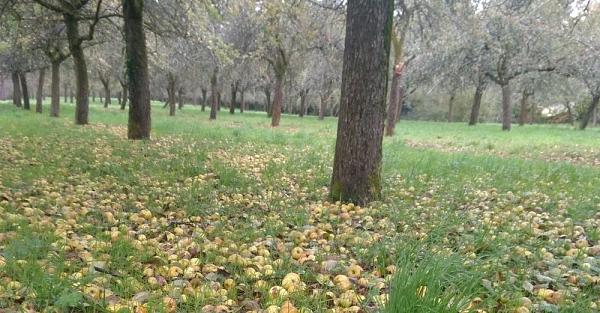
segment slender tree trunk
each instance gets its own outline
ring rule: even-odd
[[[143,20],[143,0],[122,0],[124,20],[125,37],[126,47],[127,83],[122,84],[123,90],[123,100],[121,106],[123,110],[127,102],[127,97],[130,96],[130,101],[128,119],[128,138],[136,140],[139,139],[149,139],[151,130],[151,110],[147,53]]]
[[[60,111],[60,66],[61,62],[56,61],[51,64],[52,77],[51,86],[51,98],[50,117],[59,117]]]
[[[69,101],[70,103],[74,103],[74,95],[72,87],[69,91],[69,97],[70,95]]]
[[[121,105],[120,109],[124,111],[127,105],[129,94],[128,86],[128,82],[126,83],[121,83],[122,91],[122,97],[120,105]],[[148,93],[147,97],[149,102],[150,100],[149,87],[148,87],[146,92]],[[148,78],[147,69],[146,70],[146,78],[144,79],[148,80]],[[147,67],[147,54],[146,56],[146,60],[145,58],[146,66]],[[129,138],[132,139],[146,139],[144,138]],[[143,66],[143,63],[142,65],[139,66]],[[150,128],[150,126],[147,127]]]
[[[303,89],[300,93],[300,104],[299,117],[303,117],[306,113],[306,99],[309,91],[307,90],[309,89]]]
[[[201,91],[202,92],[202,96],[201,111],[204,113],[207,102],[207,90],[203,88]]]
[[[483,96],[484,88],[480,83],[476,88],[472,106],[471,111],[469,122],[469,125],[472,126],[476,125],[478,123],[480,111],[482,96]]]
[[[75,71],[76,85],[77,92],[76,95],[75,123],[79,125],[83,125],[88,124],[89,100],[89,82],[86,62],[82,45],[82,41],[79,34],[79,29],[78,21],[75,16],[68,14],[63,14],[71,55],[73,59]]]
[[[219,69],[215,68],[212,75],[210,85],[211,91],[210,101],[211,103],[211,107],[209,119],[212,120],[216,120],[218,107],[218,93],[217,89],[218,79],[218,70]]]
[[[270,88],[265,88],[264,91],[266,99],[265,110],[267,114],[267,117],[272,117],[272,107],[271,96],[271,92]]]
[[[22,107],[22,99],[21,86],[20,77],[18,72],[12,72],[11,78],[12,76],[13,90],[13,104],[17,107]]]
[[[448,122],[451,123],[453,122],[454,106],[455,99],[456,95],[456,91],[455,93],[454,89],[451,93],[448,104]]]
[[[230,111],[229,109],[230,114],[234,114],[235,113],[235,109],[237,94],[237,82],[231,84],[231,98]]]
[[[593,112],[592,117],[592,125],[594,128],[597,124],[597,122],[598,108],[597,106]]]
[[[273,103],[272,108],[272,116],[271,127],[278,127],[280,123],[282,106],[283,106],[283,95],[284,79],[283,75],[276,75],[276,79],[275,86]]]
[[[21,89],[23,100],[23,109],[28,110],[30,110],[30,98],[28,90],[27,80],[27,76],[26,72],[20,72],[19,76],[20,78],[21,85]]]
[[[96,94],[95,90],[91,90],[92,102],[93,103],[97,102],[96,101]]]
[[[66,103],[67,103],[69,98],[68,99],[69,94],[68,90],[68,86],[65,82],[65,84],[63,84],[63,94],[64,98],[63,102]]]
[[[110,83],[108,79],[106,78],[101,78],[101,82],[103,86],[105,98],[104,103],[104,108],[107,108],[110,103],[111,105],[111,100]]]
[[[179,104],[178,109],[181,110],[183,108],[184,104],[184,92],[183,87],[180,87],[178,90],[178,100]]]
[[[240,90],[240,113],[244,113],[245,107],[245,92],[242,88],[242,90]]]
[[[400,83],[401,77],[401,72],[395,70],[392,79],[389,98],[389,102],[387,114],[387,124],[385,130],[385,136],[393,136],[395,131],[395,126],[397,118],[398,111],[398,107],[400,104],[400,91],[401,87]]]
[[[221,109],[221,103],[222,105],[221,99],[222,101],[221,96],[221,92],[219,91],[217,91],[217,110],[220,111]]]
[[[320,97],[319,114],[318,119],[320,120],[324,120],[325,112],[327,108],[327,105],[328,95],[321,95]]]
[[[510,131],[511,129],[512,118],[511,95],[511,90],[509,82],[504,83],[506,84],[501,85],[502,91],[502,131]]]
[[[41,68],[40,70],[39,68],[38,83],[36,95],[36,113],[42,113],[43,109],[43,98],[44,100],[43,90],[45,78],[45,72],[46,68]]]
[[[170,116],[174,116],[176,112],[176,91],[175,82],[170,82],[169,93],[169,101],[168,99],[169,105],[169,114]]]
[[[331,199],[364,205],[371,201],[381,199],[382,146],[386,108],[386,97],[388,78],[390,44],[394,5],[394,0],[348,0],[347,8],[346,32],[340,106],[336,144],[330,193]]]
[[[523,126],[528,122],[529,116],[529,98],[531,95],[531,93],[525,90],[522,93],[522,94],[519,119],[519,126]]]
[[[167,93],[167,97],[163,106],[163,109],[167,108],[169,106],[170,92],[170,88],[169,84],[167,84],[167,88],[166,89]]]
[[[599,100],[600,100],[600,95],[592,95],[592,100],[586,112],[583,116],[581,121],[580,128],[581,130],[585,130],[587,127],[592,116],[594,111],[597,109]]]

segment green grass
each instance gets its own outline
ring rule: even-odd
[[[477,298],[475,307],[492,312],[514,312],[526,296],[535,303],[531,311],[589,312],[600,291],[592,282],[600,266],[597,256],[570,257],[565,254],[585,235],[591,247],[599,244],[600,176],[600,133],[597,128],[582,132],[566,126],[530,125],[503,132],[497,124],[477,125],[400,121],[395,137],[384,139],[383,200],[372,204],[362,213],[346,217],[340,213],[345,207],[324,202],[330,179],[337,119],[283,115],[281,128],[271,129],[269,119],[261,112],[236,113],[220,112],[215,122],[197,107],[187,106],[171,118],[158,102],[152,106],[152,141],[134,142],[126,140],[126,114],[115,105],[105,109],[95,102],[90,109],[90,126],[73,126],[73,105],[62,105],[61,118],[55,119],[42,114],[20,110],[0,101],[0,255],[7,265],[0,267],[0,282],[19,281],[23,289],[0,287],[0,310],[25,302],[40,310],[51,307],[65,310],[77,307],[84,312],[106,309],[108,300],[127,300],[142,291],[150,291],[149,309],[160,310],[164,295],[176,298],[180,312],[196,312],[206,305],[220,305],[227,302],[212,290],[217,287],[202,275],[194,294],[165,285],[152,286],[142,271],[150,267],[161,277],[173,266],[187,268],[186,260],[193,255],[202,264],[223,265],[216,282],[222,284],[226,276],[235,280],[238,288],[227,291],[230,309],[237,311],[245,300],[257,299],[262,309],[284,302],[269,295],[269,287],[280,285],[287,272],[299,272],[308,290],[288,295],[296,307],[322,313],[335,307],[344,293],[332,284],[321,284],[319,261],[334,259],[340,264],[330,278],[343,273],[352,262],[363,266],[367,287],[353,283],[353,290],[366,298],[353,304],[366,312],[457,312]],[[272,275],[262,277],[268,287],[255,287],[256,279],[245,274],[248,267],[262,271],[249,247],[269,249],[268,262],[282,260]],[[536,283],[536,274],[550,275],[555,282],[545,287],[565,293],[562,301],[552,304],[522,288],[524,282]],[[294,245],[314,252],[317,262],[298,263],[289,256]],[[107,269],[119,276],[86,272],[90,258],[107,262]],[[112,299],[91,299],[83,285],[111,290]],[[297,240],[293,231],[309,234],[311,229],[322,230],[317,239]],[[241,255],[250,265],[241,266],[227,261],[232,254]],[[142,209],[149,209],[153,219],[139,220]],[[389,304],[383,309],[376,303],[389,293]],[[582,286],[573,286],[566,279],[575,274]],[[75,241],[88,245],[82,248],[64,249]],[[390,265],[396,265],[396,274],[386,273]],[[422,286],[428,286],[425,294],[416,292]],[[105,216],[106,211],[114,215],[115,222]]]

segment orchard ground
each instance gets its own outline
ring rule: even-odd
[[[272,129],[264,113],[250,112],[232,115],[223,109],[213,123],[198,107],[186,106],[173,117],[157,103],[153,106],[153,139],[147,143],[126,140],[127,114],[114,105],[107,110],[93,103],[88,127],[74,126],[72,105],[62,105],[61,119],[54,119],[42,114],[20,110],[5,102],[0,104],[0,312],[26,311],[125,312],[598,312],[600,299],[600,129],[579,131],[567,126],[527,125],[503,133],[497,124],[476,125],[400,121],[395,137],[384,139],[384,199],[365,208],[326,202],[335,140],[336,120],[283,115],[281,128]]]

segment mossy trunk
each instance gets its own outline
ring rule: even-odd
[[[394,5],[394,0],[349,0],[347,6],[346,33],[340,105],[336,144],[330,193],[330,198],[335,201],[339,200],[364,205],[371,201],[381,199],[382,146],[386,108],[386,94],[387,90],[390,43]]]

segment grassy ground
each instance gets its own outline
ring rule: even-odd
[[[326,202],[336,125],[335,120],[284,116],[281,128],[271,129],[264,114],[249,112],[232,116],[223,110],[215,123],[207,121],[209,114],[188,106],[171,118],[158,104],[153,107],[153,140],[147,143],[126,141],[126,114],[115,107],[105,109],[93,104],[90,115],[91,125],[80,127],[72,124],[73,107],[65,104],[60,119],[14,109],[8,103],[0,103],[0,311],[167,312],[478,312],[597,312],[600,289],[600,167],[597,161],[600,133],[596,128],[582,133],[567,127],[527,126],[505,133],[495,123],[471,127],[461,124],[400,122],[396,136],[384,142],[384,201],[362,208]]]

